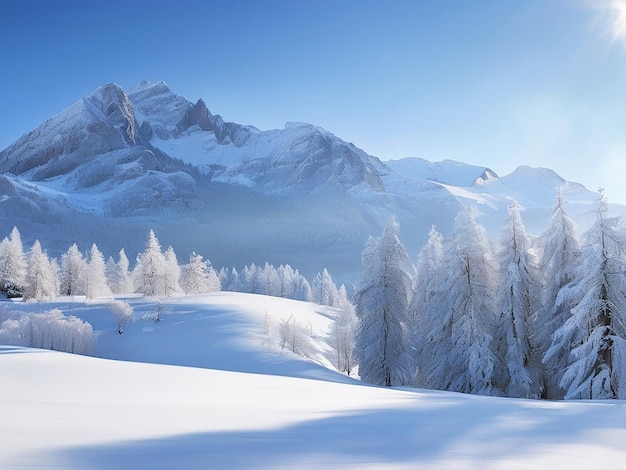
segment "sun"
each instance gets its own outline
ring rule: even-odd
[[[626,0],[589,0],[589,4],[597,11],[599,15],[598,21],[605,33],[609,35],[612,41],[619,43],[626,48]]]

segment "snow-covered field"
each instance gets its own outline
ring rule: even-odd
[[[367,386],[332,370],[334,352],[328,336],[333,312],[324,306],[254,295],[221,292],[202,296],[173,298],[162,303],[140,298],[125,299],[134,307],[134,323],[118,335],[115,322],[105,303],[85,303],[83,299],[66,299],[50,304],[3,303],[10,309],[37,312],[57,308],[90,322],[98,336],[94,357],[8,346],[0,346],[0,468],[71,468],[82,469],[191,468],[561,468],[623,468],[626,464],[626,402],[551,402],[493,398],[411,389],[389,389]],[[306,359],[290,353],[291,345],[282,348],[281,326],[287,321],[297,322],[311,337]],[[156,323],[150,317],[158,313],[162,319]]]

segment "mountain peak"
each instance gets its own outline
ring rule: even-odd
[[[102,112],[103,116],[103,120],[108,120],[113,126],[121,131],[126,141],[130,145],[136,144],[136,124],[133,107],[129,98],[122,88],[114,83],[109,83],[99,88],[87,99],[87,104],[94,104],[98,110]]]

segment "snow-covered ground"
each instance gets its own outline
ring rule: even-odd
[[[626,403],[618,401],[602,402],[548,402],[483,397],[412,389],[389,389],[366,386],[333,370],[333,350],[328,335],[334,311],[313,304],[253,295],[222,292],[203,296],[175,298],[162,302],[138,298],[125,299],[134,307],[134,322],[120,335],[106,304],[66,298],[52,304],[3,303],[11,310],[38,312],[56,308],[90,322],[98,335],[95,353],[98,358],[9,346],[0,346],[0,468],[60,468],[93,469],[180,468],[565,468],[622,468],[626,459]],[[286,321],[299,323],[312,339],[307,349],[308,360],[292,354],[289,345],[282,349],[281,326]],[[155,323],[150,317],[159,313],[162,319]]]

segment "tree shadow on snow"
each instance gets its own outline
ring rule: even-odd
[[[521,400],[493,399],[481,397],[448,396],[436,393],[425,397],[416,394],[415,403],[399,408],[352,413],[314,420],[279,429],[199,433],[67,449],[50,457],[50,462],[62,462],[64,466],[98,469],[173,468],[226,468],[237,469],[286,467],[290,468],[359,466],[366,463],[377,465],[407,465],[455,462],[477,467],[484,462],[494,463],[529,454],[540,456],[549,449],[551,462],[563,452],[563,458],[570,458],[563,449],[555,450],[556,445],[580,443],[583,439],[587,445],[611,446],[599,438],[594,442],[590,431],[604,429],[625,429],[623,413],[617,413],[615,403],[580,404],[540,403]]]

